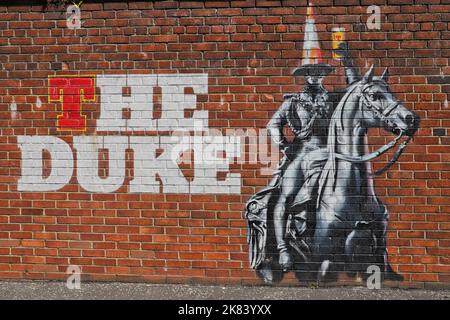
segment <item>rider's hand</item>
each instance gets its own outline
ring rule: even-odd
[[[345,59],[349,57],[348,51],[348,47],[346,42],[342,42],[337,46],[339,47],[335,49],[335,53],[340,56],[341,56],[341,59]]]

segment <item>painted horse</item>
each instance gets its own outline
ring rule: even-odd
[[[339,272],[344,271],[351,275],[367,275],[368,266],[376,265],[382,273],[383,279],[402,280],[401,276],[395,273],[388,262],[386,244],[386,234],[388,222],[388,210],[375,193],[370,161],[394,147],[403,135],[407,137],[382,172],[395,162],[418,128],[420,119],[416,114],[403,106],[393,95],[388,84],[387,68],[381,77],[373,77],[373,65],[363,78],[350,86],[333,113],[329,127],[327,148],[328,158],[320,176],[316,210],[316,222],[312,245],[312,259],[318,269],[318,280],[327,281],[336,279]],[[368,153],[368,128],[382,128],[395,134],[396,138],[372,153]]]
[[[374,192],[373,176],[370,161],[393,148],[404,135],[408,138],[400,145],[393,157],[384,168],[375,174],[386,171],[400,156],[403,150],[418,129],[420,119],[415,113],[405,108],[394,96],[389,89],[387,69],[381,77],[373,77],[373,65],[362,79],[350,85],[334,111],[330,122],[326,149],[321,148],[316,151],[324,158],[324,165],[321,170],[313,206],[308,204],[315,212],[313,221],[307,221],[306,228],[304,221],[295,221],[296,205],[291,205],[290,218],[287,223],[287,235],[291,249],[295,259],[294,270],[300,280],[308,280],[331,281],[336,280],[339,273],[344,272],[352,276],[359,274],[366,277],[368,266],[378,266],[384,279],[399,280],[403,278],[393,271],[388,263],[386,245],[386,233],[388,222],[388,211]],[[247,202],[246,209],[250,263],[260,277],[267,283],[281,281],[284,272],[277,265],[277,251],[274,243],[272,210],[283,184],[283,180],[281,174],[275,174],[269,186],[256,194]],[[395,139],[373,152],[368,153],[368,128],[382,128],[395,134]],[[278,172],[282,172],[286,160],[281,162]]]

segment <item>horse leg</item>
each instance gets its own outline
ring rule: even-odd
[[[317,277],[318,281],[333,281],[337,280],[339,270],[335,260],[335,255],[340,252],[339,244],[343,238],[339,236],[339,230],[342,222],[334,216],[334,212],[327,212],[325,215],[322,211],[323,207],[321,206],[318,211],[318,217],[314,237],[314,249],[313,260],[315,261],[318,272]],[[324,210],[329,211],[333,209],[328,208]]]
[[[283,175],[281,187],[281,192],[277,202],[274,208],[274,220],[275,236],[279,253],[279,263],[284,272],[293,267],[293,261],[286,238],[286,229],[288,210],[287,211],[288,203],[300,188],[303,181],[303,175],[301,169],[301,160],[298,156],[286,169]]]
[[[376,240],[373,232],[370,228],[370,223],[356,222],[355,228],[347,235],[345,246],[345,251],[346,263],[345,268],[348,275],[354,277],[359,273],[364,276],[369,266],[375,263],[374,250],[376,246]]]
[[[377,263],[382,273],[382,280],[402,281],[404,277],[395,272],[388,261],[387,247],[386,240],[386,235],[388,223],[388,218],[386,214],[385,216],[376,221],[374,225],[374,233],[376,240],[376,245],[375,256]]]

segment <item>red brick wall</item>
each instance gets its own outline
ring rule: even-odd
[[[73,136],[93,135],[100,108],[99,97],[82,110],[87,117],[87,132],[57,132],[56,120],[61,111],[61,104],[48,101],[48,76],[65,75],[208,73],[208,93],[197,95],[197,110],[208,110],[209,128],[263,128],[282,101],[283,94],[300,91],[303,79],[296,79],[290,74],[301,60],[306,1],[144,1],[91,3],[86,0],[81,7],[83,26],[79,31],[67,29],[64,8],[43,8],[42,4],[0,5],[0,279],[65,279],[67,265],[80,265],[85,280],[130,280],[160,282],[260,283],[248,263],[246,239],[246,223],[243,217],[244,204],[253,193],[263,188],[270,178],[260,173],[261,164],[232,164],[229,171],[241,175],[241,193],[229,195],[154,193],[129,193],[129,185],[133,172],[132,156],[127,152],[125,183],[113,193],[89,193],[81,187],[74,174],[67,186],[52,192],[19,192],[17,187],[21,172],[21,155],[16,136],[46,135],[57,136],[73,147]],[[342,66],[331,58],[331,27],[343,27],[356,65],[364,70],[374,63],[377,76],[389,66],[391,88],[406,107],[416,112],[422,119],[419,131],[398,162],[385,174],[375,179],[376,191],[390,211],[388,242],[391,263],[405,278],[405,285],[448,284],[450,280],[449,250],[450,140],[449,81],[450,6],[446,0],[427,0],[416,6],[412,0],[372,1],[315,0],[316,25],[325,59],[336,68],[335,75],[326,79],[325,86],[331,90],[345,86]],[[381,6],[382,30],[368,30],[365,24],[368,17],[367,7],[373,4]],[[375,130],[370,135],[370,143],[379,146],[392,138],[389,134]],[[374,168],[381,168],[391,153],[374,162]],[[288,276],[287,282],[294,282],[293,276]],[[107,166],[100,160],[100,168]]]

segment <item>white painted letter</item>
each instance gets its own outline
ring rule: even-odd
[[[101,91],[101,110],[100,117],[97,121],[97,131],[145,131],[156,130],[156,123],[153,119],[153,88],[157,82],[157,75],[97,75],[97,85]],[[130,115],[130,119],[123,119],[123,109],[129,109]],[[128,89],[129,96],[124,96],[123,89]]]
[[[225,137],[220,135],[206,136],[201,136],[195,135],[193,138],[193,148],[195,151],[195,160],[194,164],[195,172],[193,181],[191,183],[191,193],[203,194],[239,194],[241,188],[240,173],[229,173],[229,167],[230,159],[239,156],[239,145],[240,141],[239,137]],[[218,172],[226,174],[223,180],[218,180]]]
[[[130,137],[130,147],[134,152],[134,177],[130,184],[130,192],[140,193],[138,192],[159,193],[161,183],[163,193],[189,193],[189,185],[187,180],[184,176],[178,165],[171,156],[173,154],[172,149],[177,146],[169,141],[172,137],[162,136],[160,137]],[[161,149],[162,153],[156,158],[156,149]],[[159,176],[160,182],[157,179]]]
[[[177,145],[173,143],[173,137],[167,136],[160,136],[160,147],[163,151],[157,159],[157,164],[154,174],[158,174],[162,182],[163,186],[163,193],[189,193],[189,185],[188,181],[183,174],[175,159],[172,158],[172,148],[176,147]]]
[[[51,191],[55,191],[65,186],[71,179],[73,172],[73,155],[70,146],[64,141],[56,137],[50,136],[18,136],[18,145],[22,152],[21,177],[18,182],[18,191],[38,191],[42,192]],[[43,179],[43,152],[45,149],[49,152],[51,159],[51,174],[47,177]]]
[[[202,120],[202,126],[207,127],[208,111],[193,111],[192,118],[185,118],[184,113],[186,109],[195,109],[197,99],[196,94],[206,94],[208,91],[208,74],[167,74],[165,75],[158,75],[158,86],[161,87],[162,97],[162,110],[161,119],[157,120],[158,126],[158,130],[172,131],[181,128],[194,128],[194,120]],[[193,94],[185,94],[185,88],[193,88]]]
[[[123,184],[125,177],[125,151],[128,145],[128,137],[124,136],[74,136],[74,147],[77,151],[77,178],[79,183],[86,191],[93,192],[108,193],[116,191]],[[99,149],[107,149],[109,157],[108,178],[100,178],[98,170],[99,168]]]

